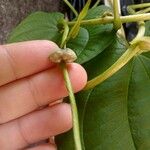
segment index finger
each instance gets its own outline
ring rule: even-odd
[[[15,43],[11,44],[4,45],[0,47],[0,86],[21,78],[28,76],[46,69],[53,66],[54,65],[53,63],[49,61],[48,56],[57,49],[58,49],[58,46],[54,43],[50,41],[46,40],[38,40],[36,41],[32,41]]]

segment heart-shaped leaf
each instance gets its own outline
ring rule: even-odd
[[[61,41],[63,31],[63,27],[61,23],[60,23],[64,17],[63,14],[59,13],[53,13],[37,12],[35,13],[34,13],[29,16],[18,25],[9,36],[8,43],[23,41],[34,40],[40,39],[43,40],[50,40],[56,42],[59,46]],[[86,62],[93,58],[103,51],[113,40],[115,34],[112,30],[112,25],[97,25],[93,26],[84,26],[84,28],[80,28],[80,29],[79,33],[75,39],[70,39],[67,44],[68,47],[73,49],[76,53],[78,57],[77,62],[81,64]],[[101,16],[104,12],[109,10],[109,8],[104,6],[99,6],[101,7],[96,7],[92,9],[90,9],[86,17],[86,19],[96,18]]]
[[[62,35],[61,30],[59,30],[58,26],[59,22],[63,19],[64,15],[60,13],[49,13],[41,12],[37,12],[30,15],[17,26],[10,35],[8,41],[9,43],[21,41],[34,40],[40,39],[45,40],[43,39],[50,40],[51,40],[57,43],[60,43]]]
[[[72,39],[72,38],[68,41],[67,46],[67,47],[72,49],[76,52],[77,56],[79,56],[82,51],[83,51],[87,44],[89,40],[89,35],[88,31],[84,28],[80,28],[80,29],[79,33],[75,39]],[[79,57],[78,57],[77,62],[80,62],[78,61]]]
[[[59,46],[61,41],[63,28],[62,24],[60,24],[60,22],[63,18],[64,17],[63,14],[59,13],[49,13],[41,12],[38,12],[34,13],[29,16],[18,25],[9,36],[8,43],[24,41],[33,40],[50,40],[57,43]],[[70,48],[74,50],[76,52],[77,56],[82,52],[86,45],[89,39],[89,34],[87,30],[83,28],[80,28],[79,33],[75,39],[70,39],[67,44],[68,48]]]
[[[112,24],[108,24],[106,25],[86,25],[82,26],[89,32],[89,40],[86,46],[80,53],[78,56],[78,58],[77,62],[81,64],[82,64],[90,60],[95,57],[99,54],[107,47],[112,43],[116,33],[113,30],[113,26]],[[104,12],[111,12],[110,8],[105,6],[100,6],[93,8],[89,10],[87,16],[85,17],[86,21],[88,19],[100,18],[99,17],[103,16]]]
[[[79,111],[80,124],[80,128],[82,141],[82,145],[84,150],[125,150],[133,150],[137,149],[144,150],[150,149],[150,108],[150,91],[149,93],[150,85],[150,55],[145,55],[141,54],[136,56],[124,67],[110,78],[105,81],[101,84],[94,88],[87,91],[83,91],[77,94],[76,97],[77,102]],[[119,58],[126,48],[122,42],[117,40],[113,44],[99,55],[84,65],[88,73],[89,79],[93,78],[107,69]],[[70,132],[57,138],[58,148],[60,150],[74,150],[73,140],[71,137],[72,132]]]

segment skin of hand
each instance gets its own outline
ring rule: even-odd
[[[21,149],[36,150],[56,150],[56,146],[52,143],[42,144],[32,148],[24,148],[30,145],[65,132],[72,128],[72,123],[71,108],[69,104],[62,102],[57,103],[57,100],[61,99],[67,96],[67,91],[64,83],[63,76],[61,70],[57,64],[50,62],[48,56],[55,51],[58,47],[55,43],[45,40],[38,40],[34,41],[31,41],[15,43],[0,46],[0,150],[17,150]],[[86,84],[87,80],[87,76],[85,71],[83,67],[78,64],[74,63],[68,63],[67,66],[73,87],[74,92],[80,91]]]

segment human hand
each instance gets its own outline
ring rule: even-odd
[[[62,102],[48,107],[48,105],[68,95],[65,87],[63,77],[60,68],[55,64],[49,61],[48,57],[53,51],[57,49],[57,45],[52,42],[43,40],[44,41],[37,41],[23,42],[5,45],[0,46],[0,150],[15,150],[22,149],[32,144],[67,131],[72,127],[71,109],[69,105]],[[85,85],[87,80],[87,76],[85,70],[79,65],[75,63],[72,63],[67,65],[71,81],[75,92],[81,90]],[[32,150],[55,150],[56,148],[53,144],[49,143],[50,144],[45,144],[29,149]]]

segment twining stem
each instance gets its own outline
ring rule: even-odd
[[[65,62],[61,62],[60,65],[61,68],[63,73],[64,79],[66,86],[66,87],[68,91],[70,101],[72,112],[73,129],[73,133],[75,145],[76,150],[82,150],[82,148],[80,136],[79,122],[78,118],[78,114],[77,107],[74,94],[71,83],[69,76],[69,75]],[[67,37],[68,37],[69,32],[69,28],[66,21],[64,20],[63,24],[64,26],[64,31],[60,47],[62,48],[66,48]]]
[[[120,20],[122,23],[135,22],[141,21],[150,20],[150,13],[146,13],[148,14],[138,14],[126,16],[120,16]],[[95,18],[97,19],[83,20],[81,21],[81,25],[91,25],[104,24],[113,23],[114,21],[114,17],[110,16],[105,16],[107,17]],[[75,21],[70,21],[72,22],[68,22],[69,27],[70,26],[72,26],[77,22]]]
[[[94,4],[92,8],[94,8],[98,6],[101,0],[97,0],[95,4]]]
[[[66,45],[67,40],[66,42],[66,40],[69,32],[69,28],[66,20],[63,20],[64,32],[63,34],[61,43],[60,48],[64,48]]]
[[[145,32],[145,23],[142,21],[141,21],[137,24],[139,24],[139,29],[137,34],[135,38],[133,38],[135,39],[131,41],[130,44],[134,44],[138,42],[136,41],[139,41],[141,37],[142,38],[144,36]]]
[[[136,9],[141,8],[150,7],[150,3],[141,3],[143,4],[130,5],[129,7],[133,8],[131,9]]]
[[[145,32],[145,24],[143,20],[141,21],[142,20],[138,21],[139,28],[138,33],[136,36],[130,43],[131,44],[127,50],[113,65],[101,74],[96,77],[88,82],[85,88],[85,90],[90,89],[101,83],[110,77],[119,70],[125,65],[138,53],[142,52],[142,51],[138,45],[140,43],[138,43],[143,36],[144,36]],[[136,12],[132,7],[128,7],[129,13],[132,14],[133,17]],[[143,16],[143,15],[144,14],[140,15]]]
[[[65,2],[75,15],[77,18],[78,14],[78,13],[75,9],[70,3],[68,0],[62,0]]]
[[[150,11],[150,7],[149,7],[147,8],[146,8],[142,10],[136,12],[136,14],[141,14],[148,13]]]
[[[131,60],[140,50],[138,46],[137,45],[133,45],[131,46],[130,46],[124,54],[109,68],[104,72],[93,79],[89,81],[84,89],[85,90],[87,90],[92,88],[96,86],[104,81],[110,77],[119,70]]]
[[[138,32],[136,36],[130,43],[132,45],[134,45],[136,43],[144,36],[146,28],[145,30],[145,22],[143,21],[138,21],[138,25],[139,27]],[[130,14],[134,15],[135,13],[136,15],[136,12],[134,8],[132,7],[133,5],[129,6],[127,7],[129,8],[127,8]]]
[[[82,150],[81,142],[80,137],[79,121],[78,120],[78,112],[76,104],[75,98],[72,87],[68,72],[66,68],[66,64],[65,63],[61,63],[61,67],[63,72],[65,83],[66,81],[66,86],[68,91],[71,105],[72,109],[73,125],[73,130],[74,138],[75,146],[76,150]]]
[[[113,6],[114,20],[114,29],[117,31],[121,28],[122,24],[120,19],[119,8],[119,1],[117,0],[113,0]]]

